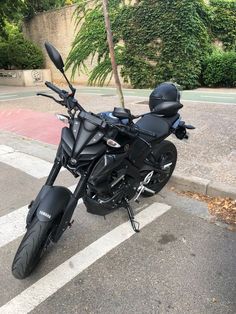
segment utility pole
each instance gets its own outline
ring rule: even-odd
[[[103,11],[106,29],[107,35],[107,39],[109,47],[110,57],[111,59],[112,69],[115,81],[118,96],[119,98],[120,104],[124,109],[124,98],[120,81],[118,72],[117,65],[115,58],[115,53],[114,48],[113,37],[111,29],[109,14],[108,9],[108,0],[102,0],[103,7]]]

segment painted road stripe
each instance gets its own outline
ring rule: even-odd
[[[229,99],[236,99],[236,97],[228,96],[229,95],[222,96],[214,95],[216,96],[210,95],[211,96],[204,95],[200,95],[201,98],[214,98]]]
[[[19,96],[16,94],[10,94],[6,95],[0,95],[0,98],[5,98]]]
[[[32,285],[0,308],[0,314],[7,314],[12,313],[23,314],[28,313],[69,282],[83,271],[120,244],[136,233],[131,229],[130,222],[125,222],[103,236],[76,254],[53,270],[34,284]],[[170,209],[171,207],[165,204],[155,203],[145,209],[136,216],[136,220],[140,222],[140,227],[143,228]]]
[[[22,152],[16,151],[12,148],[8,146],[4,145],[0,145],[0,162],[4,163],[10,166],[20,170],[34,177],[39,179],[48,176],[49,173],[52,167],[52,163],[46,161],[34,156],[26,154]]]
[[[212,94],[227,95],[236,95],[236,92],[221,91],[217,90],[219,91],[211,91],[207,90],[209,91],[203,90],[184,90],[180,92],[185,93],[193,93],[191,94],[199,93]]]
[[[0,102],[12,101],[17,99],[21,99],[19,100],[24,99],[30,98],[37,97],[39,96],[36,95],[24,96],[22,97],[19,95],[15,95],[18,97],[12,98],[0,99]]]
[[[0,218],[0,248],[11,242],[24,234],[26,230],[25,228],[25,224],[26,218],[28,211],[28,205],[26,205],[1,217]],[[76,186],[77,185],[72,186],[68,188],[73,192]],[[82,203],[82,200],[79,200],[78,205]]]
[[[200,105],[210,104],[225,105],[236,105],[236,101],[235,103],[231,102],[222,102],[218,101],[220,102],[212,101],[204,101],[203,103],[203,100],[191,100],[183,99],[184,102],[189,103],[198,103]]]

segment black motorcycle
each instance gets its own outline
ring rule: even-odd
[[[129,202],[133,199],[138,202],[140,195],[151,196],[160,191],[166,184],[170,178],[176,165],[177,151],[173,143],[165,140],[169,135],[174,134],[180,139],[188,138],[186,130],[194,128],[181,120],[178,110],[184,106],[180,102],[180,95],[175,85],[171,83],[160,84],[151,94],[149,104],[150,112],[135,117],[128,109],[114,108],[113,112],[104,112],[97,114],[86,112],[74,97],[76,91],[67,78],[64,72],[64,64],[60,54],[51,44],[46,42],[45,46],[49,56],[55,65],[61,71],[69,86],[70,92],[62,90],[49,82],[45,82],[46,86],[59,95],[59,100],[50,95],[38,93],[39,95],[51,98],[56,102],[68,109],[68,115],[59,115],[60,119],[68,122],[68,127],[62,128],[61,139],[54,163],[46,182],[35,199],[29,206],[29,210],[26,221],[26,233],[16,253],[12,267],[12,273],[17,279],[22,279],[28,276],[35,267],[51,242],[56,243],[65,231],[72,223],[71,219],[79,199],[82,198],[88,212],[97,215],[106,215],[117,209],[122,207],[127,209],[128,216],[134,231],[139,232],[139,223],[135,221],[134,214]],[[65,187],[53,185],[62,166],[72,173],[75,177],[79,177],[79,181],[73,193]]]

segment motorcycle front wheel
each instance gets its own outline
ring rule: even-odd
[[[12,265],[12,273],[16,279],[23,279],[30,275],[30,274],[36,267],[47,248],[50,242],[50,235],[53,229],[53,222],[51,221],[47,222],[43,222],[39,221],[37,217],[34,218],[27,230],[27,231],[23,238],[14,258]]]
[[[155,194],[159,192],[168,182],[175,168],[177,159],[177,150],[174,144],[169,141],[165,140],[162,142],[154,145],[151,153],[147,156],[146,162],[148,165],[152,165],[156,170],[153,175],[150,181],[146,186],[148,189],[153,190]],[[148,197],[154,195],[146,190],[141,194],[145,197]]]

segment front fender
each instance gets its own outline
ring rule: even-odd
[[[65,210],[72,196],[72,194],[70,190],[64,187],[58,186],[50,186],[44,185],[36,198],[29,207],[29,211],[26,220],[27,226],[29,225],[35,215],[37,215],[37,217],[40,221],[45,222],[54,220],[57,216]]]

